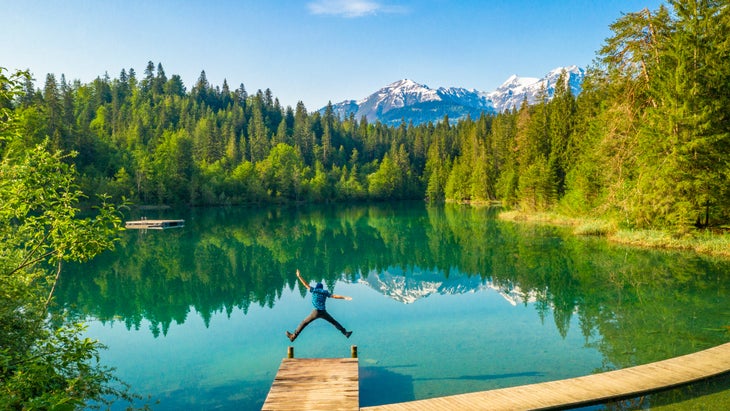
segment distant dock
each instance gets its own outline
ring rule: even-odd
[[[137,229],[148,230],[146,229],[162,230],[172,228],[179,228],[184,227],[185,220],[181,219],[173,220],[149,220],[144,218],[140,220],[128,221],[124,224],[126,229]]]

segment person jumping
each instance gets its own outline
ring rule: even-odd
[[[314,288],[308,284],[302,277],[298,268],[296,274],[299,280],[312,294],[312,302],[314,309],[299,325],[293,334],[287,330],[286,335],[292,343],[305,327],[315,320],[319,318],[325,319],[333,325],[344,335],[349,338],[353,331],[348,331],[326,311],[325,303],[327,298],[341,299],[346,300],[352,300],[352,298],[347,296],[342,296],[330,293],[329,291],[324,289],[322,283],[317,283]]]

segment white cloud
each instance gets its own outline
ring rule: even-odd
[[[406,11],[401,7],[384,5],[377,1],[363,0],[316,0],[308,3],[308,9],[312,14],[323,15],[330,15],[351,18],[361,17],[370,15],[374,15],[378,13],[400,13]]]

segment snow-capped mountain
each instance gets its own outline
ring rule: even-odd
[[[358,101],[354,100],[343,101],[332,106],[334,113],[342,118],[348,118],[352,113],[357,121],[364,115],[369,122],[379,121],[385,124],[396,125],[403,120],[417,124],[442,121],[446,114],[450,120],[458,120],[470,116],[475,119],[483,113],[492,114],[519,107],[526,96],[528,104],[535,104],[543,87],[549,99],[553,97],[554,87],[560,75],[564,69],[569,76],[568,81],[574,95],[579,95],[585,70],[576,66],[555,68],[542,78],[519,77],[514,75],[494,91],[487,92],[455,87],[432,89],[427,86],[408,79],[395,82]],[[327,108],[322,108],[319,112],[323,113]]]
[[[564,70],[568,77],[567,81],[573,95],[580,95],[582,83],[585,75],[585,69],[574,66],[562,67],[552,70],[542,78],[520,77],[513,75],[507,79],[504,83],[495,90],[486,94],[487,98],[492,101],[497,112],[502,112],[520,107],[526,97],[529,105],[536,104],[543,89],[548,99],[553,97],[556,85],[560,75]]]
[[[352,100],[341,102],[333,105],[334,113],[342,118],[348,118],[352,112],[359,121],[363,115],[371,122],[378,121],[392,125],[398,125],[403,118],[407,122],[411,121],[415,124],[440,121],[446,115],[453,119],[463,118],[470,114],[474,118],[478,117],[482,112],[495,113],[494,108],[486,95],[475,90],[470,90],[462,88],[445,88],[433,89],[408,79],[404,79],[393,83],[358,101]],[[319,111],[324,112],[325,108]]]

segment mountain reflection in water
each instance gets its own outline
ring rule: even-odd
[[[514,306],[529,302],[534,302],[537,294],[533,292],[524,293],[518,285],[510,285],[509,289],[499,286],[490,281],[477,276],[459,275],[452,274],[448,279],[439,274],[428,278],[428,274],[421,272],[405,271],[396,267],[389,267],[380,272],[373,271],[358,281],[399,302],[406,304],[410,304],[434,294],[445,295],[452,295],[489,290],[495,290],[509,303]]]

